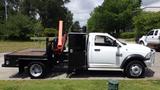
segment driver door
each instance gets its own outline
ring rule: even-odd
[[[154,30],[150,31],[147,35],[146,42],[149,44],[153,43],[153,37],[154,39],[153,33],[154,35]]]
[[[115,67],[116,65],[116,58],[117,46],[113,45],[114,42],[115,41],[110,38],[106,36],[102,36],[98,35],[96,36],[95,37],[94,45],[90,48],[92,49],[91,60],[89,61],[90,67],[95,67],[93,68],[98,67]]]

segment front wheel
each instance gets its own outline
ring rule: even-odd
[[[28,72],[31,78],[35,78],[33,79],[39,78],[43,78],[46,74],[46,69],[45,64],[44,64],[40,62],[34,62],[29,64]]]
[[[142,41],[141,40],[139,44],[142,45],[146,46],[145,45],[143,41]]]
[[[127,77],[132,78],[139,78],[143,77],[145,72],[145,68],[142,62],[138,61],[132,61],[129,63],[128,64],[125,69],[125,74],[126,72]]]

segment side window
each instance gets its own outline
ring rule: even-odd
[[[146,35],[149,36],[153,35],[154,31],[151,31]]]
[[[154,35],[157,36],[158,32],[158,30],[156,30]]]
[[[95,39],[95,45],[98,46],[105,46],[105,41],[104,43],[105,37],[106,36],[96,36]]]
[[[114,40],[113,40],[110,38],[105,36],[101,36],[97,35],[95,38],[95,45],[98,46],[114,46]]]

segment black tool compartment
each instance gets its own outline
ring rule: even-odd
[[[80,70],[85,69],[87,65],[86,58],[86,33],[81,33],[71,32],[73,33],[69,33],[69,45],[68,43],[69,50],[69,56],[68,69],[68,73],[72,72],[76,70]]]

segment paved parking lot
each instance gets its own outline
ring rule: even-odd
[[[125,77],[124,76],[122,72],[114,72],[98,71],[84,71],[86,72],[81,72],[77,74],[73,75],[72,75],[71,79],[116,79],[120,80],[129,79]],[[18,73],[18,69],[16,68],[5,68],[0,66],[0,75],[0,80],[26,80],[30,79],[26,73],[24,73],[20,75]],[[146,70],[146,77],[141,79],[154,80],[152,79],[156,80],[159,79],[160,81],[160,52],[156,52],[156,58],[154,66],[151,68]],[[66,78],[67,75],[65,70],[61,70],[59,71],[55,71],[45,79],[69,79],[71,78]],[[0,65],[3,63],[4,55],[4,53],[0,53]]]

